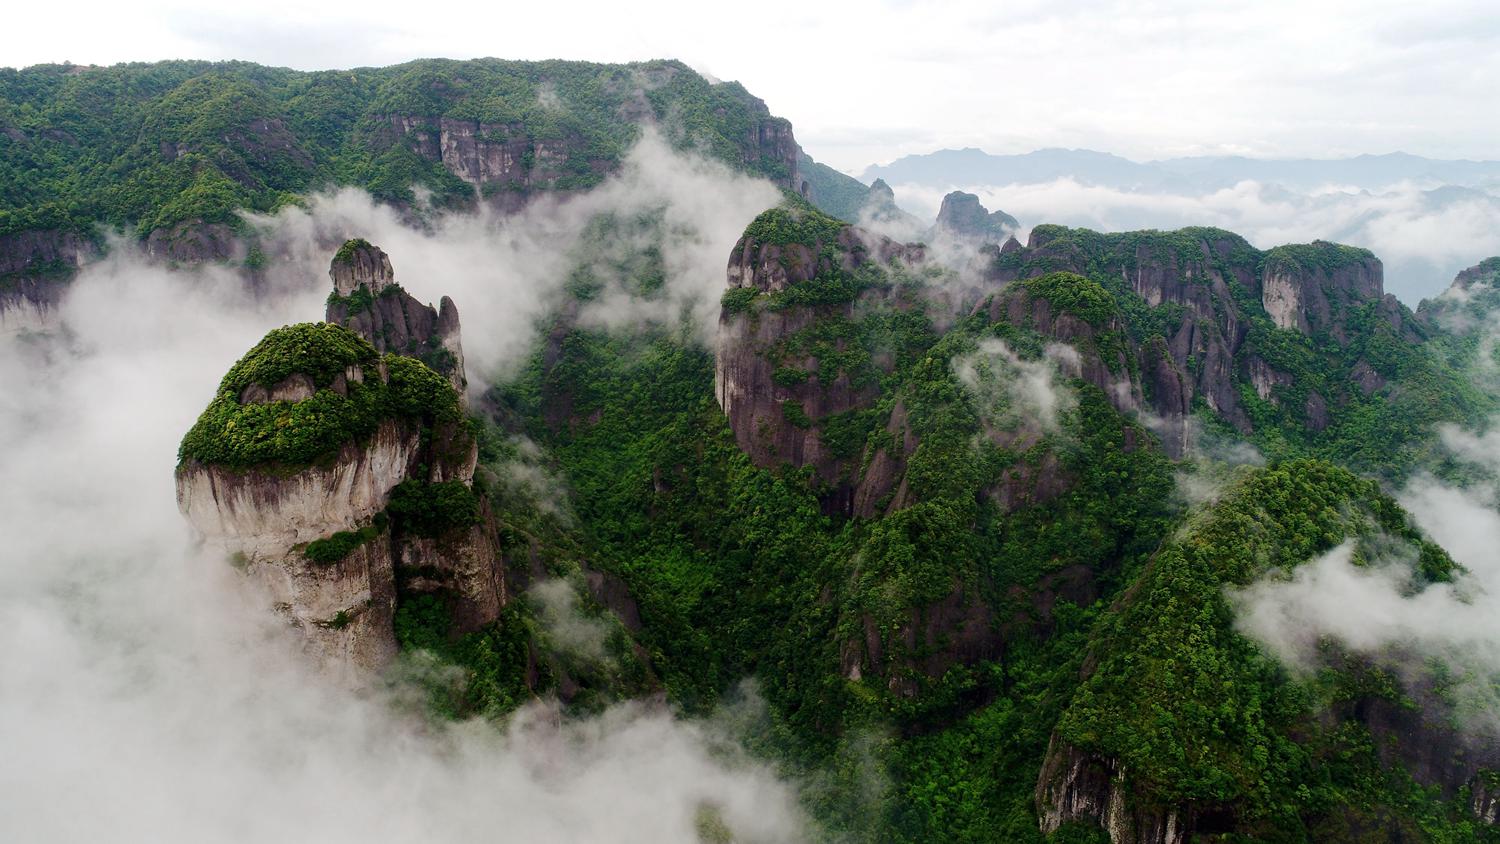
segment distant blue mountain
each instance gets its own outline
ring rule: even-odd
[[[1399,152],[1337,159],[1257,159],[1238,156],[1189,157],[1140,162],[1094,150],[1049,148],[1018,155],[994,155],[972,148],[905,156],[887,165],[868,167],[861,176],[866,183],[879,177],[892,184],[918,184],[938,189],[969,188],[986,185],[1036,184],[1068,177],[1083,183],[1127,190],[1165,191],[1214,190],[1249,180],[1282,185],[1295,190],[1309,190],[1330,184],[1374,191],[1406,180],[1469,187],[1500,185],[1500,161],[1480,161],[1431,159]]]

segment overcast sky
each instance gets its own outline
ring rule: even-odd
[[[68,60],[80,64],[177,58],[240,59],[307,69],[391,64],[418,57],[568,58],[613,61],[674,57],[723,79],[738,79],[794,124],[797,136],[812,156],[852,173],[907,153],[970,145],[1001,154],[1051,146],[1098,148],[1139,159],[1206,153],[1322,157],[1399,150],[1436,157],[1500,158],[1500,13],[1494,0],[1259,0],[1252,2],[1057,0],[968,0],[922,3],[887,0],[758,0],[752,3],[656,2],[413,3],[273,0],[220,6],[174,0],[27,3],[8,8],[0,42],[0,63],[13,66]]]

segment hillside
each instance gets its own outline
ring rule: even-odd
[[[643,128],[780,186],[782,199],[721,245],[662,210],[592,206],[552,280],[504,266],[540,304],[517,320],[444,297],[428,305],[407,291],[408,264],[356,233],[328,244],[325,320],[275,327],[231,366],[179,442],[176,504],[211,557],[227,560],[320,671],[355,689],[394,688],[399,705],[437,722],[477,718],[504,730],[524,708],[547,700],[549,723],[582,723],[618,701],[653,702],[681,717],[734,720],[726,741],[795,786],[812,840],[1181,843],[1192,841],[1495,841],[1500,746],[1471,727],[1466,667],[1438,655],[1320,639],[1310,668],[1284,662],[1243,624],[1238,596],[1258,583],[1289,581],[1332,553],[1393,578],[1406,597],[1447,595],[1469,575],[1391,492],[1412,479],[1480,483],[1488,476],[1453,455],[1454,430],[1482,431],[1498,407],[1490,379],[1496,259],[1475,266],[1415,312],[1386,292],[1385,266],[1373,251],[1325,241],[1258,248],[1234,232],[1206,227],[1109,233],[1042,223],[1030,227],[955,190],[930,230],[898,210],[884,180],[867,187],[805,157],[786,123],[734,82],[713,84],[676,61],[625,65],[477,60],[322,73],[182,62],[102,68],[44,67],[0,74],[2,315],[46,308],[81,261],[98,257],[100,224],[132,231],[152,273],[199,280],[203,261],[248,284],[287,269],[248,252],[237,211],[273,211],[327,186],[354,185],[400,213],[413,239],[441,213],[512,212],[544,194],[582,199],[616,173]],[[674,296],[673,284],[704,282],[680,242],[713,258],[709,320]],[[508,367],[466,368],[466,354],[506,330],[518,351]],[[712,805],[692,817],[702,840],[734,840]]]

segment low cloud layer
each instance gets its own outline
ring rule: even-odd
[[[278,624],[263,600],[225,561],[195,548],[175,505],[172,471],[178,440],[211,396],[223,372],[271,327],[320,317],[326,292],[324,236],[367,235],[390,252],[401,281],[423,299],[447,293],[458,299],[478,373],[505,366],[531,338],[530,323],[566,270],[548,258],[587,210],[614,207],[602,198],[576,208],[547,208],[517,224],[451,221],[417,234],[359,196],[341,193],[261,224],[289,258],[277,269],[278,296],[252,298],[226,269],[174,273],[143,263],[128,244],[82,272],[60,310],[67,330],[50,338],[0,337],[0,534],[0,646],[7,669],[0,673],[0,812],[8,838],[20,841],[150,840],[161,841],[694,841],[706,806],[742,841],[796,841],[802,828],[793,792],[766,769],[733,754],[708,725],[681,721],[658,709],[626,704],[587,721],[563,721],[543,704],[523,711],[503,733],[486,724],[434,724],[378,693],[355,695],[311,674],[300,660],[294,632]],[[702,225],[731,213],[753,213],[749,199],[700,196],[665,216],[697,215],[698,232],[671,249],[670,302],[689,305],[722,281],[723,232]],[[649,152],[637,154],[613,192],[656,205],[725,183],[711,168],[679,172],[657,183]]]
[[[1198,194],[1135,191],[1087,184],[1070,178],[1043,183],[961,187],[979,195],[986,208],[1004,210],[1029,227],[1044,222],[1112,231],[1211,225],[1241,234],[1259,248],[1322,239],[1373,249],[1385,264],[1386,289],[1411,306],[1444,290],[1458,271],[1500,252],[1500,194],[1491,189],[1452,188],[1429,191],[1430,185],[1396,184],[1378,192],[1355,191],[1334,185],[1301,193],[1249,180],[1229,188]],[[947,189],[911,184],[893,185],[898,203],[927,219],[934,217]]]
[[[686,316],[706,344],[714,334],[730,249],[753,218],[781,198],[771,183],[740,174],[715,160],[675,152],[657,133],[648,130],[625,158],[620,172],[590,192],[566,197],[543,195],[518,214],[447,215],[436,218],[425,230],[407,225],[396,211],[353,189],[311,196],[305,208],[290,208],[273,216],[249,218],[272,261],[267,273],[278,291],[330,290],[327,269],[333,249],[347,237],[364,237],[388,252],[398,281],[417,298],[433,302],[447,294],[459,305],[469,382],[484,385],[510,372],[536,341],[534,321],[557,305],[560,293],[582,266],[602,289],[580,315],[583,323],[614,328],[653,321],[675,324]],[[630,263],[647,246],[659,248],[663,278],[660,290],[648,299],[633,294]],[[608,237],[591,237],[606,217],[616,223]],[[317,318],[317,308],[301,318]]]
[[[1054,433],[1059,429],[1060,415],[1073,407],[1077,401],[1070,391],[1056,380],[1059,371],[1075,376],[1081,364],[1078,353],[1073,347],[1062,344],[1049,344],[1042,359],[1024,360],[1001,339],[985,338],[975,352],[956,358],[952,364],[959,380],[968,390],[986,424],[1000,430],[1021,430],[1039,433]]]
[[[1500,701],[1492,681],[1500,674],[1500,534],[1500,512],[1495,509],[1496,489],[1487,483],[1461,489],[1425,474],[1410,481],[1397,498],[1424,531],[1466,569],[1450,583],[1419,584],[1412,552],[1394,543],[1365,549],[1361,557],[1351,541],[1295,569],[1289,578],[1275,573],[1231,595],[1240,630],[1263,644],[1289,665],[1306,670],[1319,664],[1319,641],[1328,637],[1352,651],[1396,663],[1399,668],[1416,670],[1426,660],[1439,660],[1460,680],[1458,690],[1466,714],[1488,729],[1500,729]],[[1476,459],[1493,468],[1499,462],[1492,438],[1450,431],[1446,436],[1456,459]]]

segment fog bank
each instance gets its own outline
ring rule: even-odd
[[[422,299],[452,294],[461,308],[472,379],[511,366],[533,338],[532,324],[569,272],[561,257],[591,213],[649,208],[667,222],[666,282],[661,300],[631,312],[632,319],[685,311],[695,318],[716,307],[727,250],[770,187],[750,182],[747,194],[719,192],[745,186],[700,160],[668,174],[669,154],[647,146],[633,154],[622,178],[569,205],[546,205],[514,221],[448,219],[426,234],[403,228],[393,215],[353,192],[315,198],[308,208],[257,221],[272,252],[275,295],[256,300],[226,268],[173,273],[140,260],[131,244],[116,244],[109,258],[82,271],[60,309],[65,331],[51,337],[0,337],[0,537],[0,645],[8,669],[0,674],[0,813],[7,838],[18,841],[146,840],[163,841],[695,841],[702,817],[716,815],[742,841],[797,841],[803,826],[792,790],[763,767],[739,756],[711,724],[682,722],[660,709],[624,704],[590,720],[566,722],[542,702],[522,711],[503,733],[488,724],[433,724],[407,705],[401,689],[355,694],[327,684],[301,664],[295,639],[228,563],[195,547],[175,504],[172,471],[179,439],[207,403],[223,373],[270,328],[321,318],[327,287],[325,237],[364,236],[389,251],[400,281]]]

